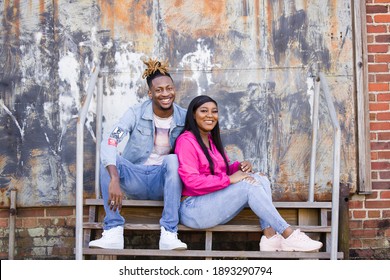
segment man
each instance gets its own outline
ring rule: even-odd
[[[101,238],[90,242],[88,246],[110,249],[124,249],[123,227],[125,220],[120,214],[123,196],[122,190],[132,199],[139,199],[164,200],[164,209],[160,221],[161,231],[159,245],[160,250],[186,250],[188,246],[177,238],[177,234],[179,219],[178,211],[181,197],[182,183],[178,174],[178,163],[176,155],[170,154],[171,148],[184,126],[186,110],[174,103],[175,97],[175,89],[173,81],[168,71],[166,64],[152,59],[143,62],[148,66],[143,75],[146,79],[149,89],[148,93],[149,99],[143,103],[128,109],[113,129],[110,135],[102,141],[101,156],[102,160],[101,177],[101,188],[106,215],[104,219],[103,233]],[[117,155],[117,145],[126,135],[130,136],[121,156]]]

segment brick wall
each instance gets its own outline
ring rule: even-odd
[[[74,259],[75,229],[75,211],[74,207],[55,207],[53,208],[27,208],[17,209],[15,237],[16,241],[15,244],[14,259]],[[9,209],[0,209],[0,259],[8,259],[9,229]]]
[[[367,18],[368,64],[369,78],[370,120],[371,142],[372,194],[367,196],[354,195],[349,203],[350,211],[350,235],[350,249],[351,258],[362,259],[390,259],[390,70],[390,0],[366,0]]]

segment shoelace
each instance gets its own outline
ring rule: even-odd
[[[307,241],[311,239],[305,234],[301,232],[299,232],[296,236],[297,239],[303,241]]]

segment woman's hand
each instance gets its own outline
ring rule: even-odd
[[[230,182],[232,184],[236,183],[240,181],[245,180],[249,182],[250,183],[254,182],[256,180],[248,173],[244,172],[240,170],[229,176]]]
[[[252,164],[248,161],[242,161],[240,164],[240,170],[247,173],[251,173],[252,171]]]

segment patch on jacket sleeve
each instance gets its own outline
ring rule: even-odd
[[[120,142],[124,134],[124,132],[120,127],[116,127],[111,133],[108,139],[108,145],[114,146],[116,147],[118,143],[119,142]]]
[[[110,137],[109,139],[108,137],[108,145],[112,146],[117,147],[117,143],[118,144],[116,140],[115,139]]]

